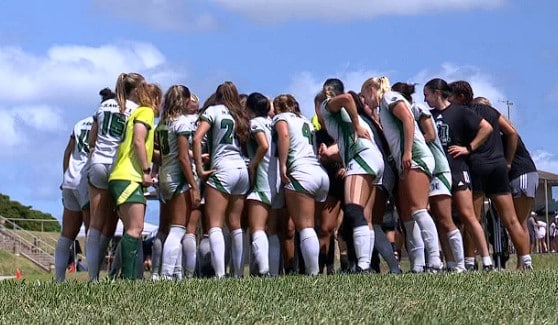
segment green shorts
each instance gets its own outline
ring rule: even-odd
[[[137,203],[146,204],[146,200],[144,194],[143,188],[140,183],[130,181],[126,180],[113,180],[109,182],[108,187],[109,192],[115,203],[115,206],[118,207],[123,204],[128,203]]]

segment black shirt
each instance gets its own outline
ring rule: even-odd
[[[493,130],[485,142],[469,156],[469,161],[471,168],[475,169],[478,166],[485,164],[506,164],[506,160],[504,155],[504,151],[501,137],[501,133],[498,120],[499,120],[501,114],[497,110],[490,106],[479,104],[473,104],[470,109],[486,120],[492,126]]]
[[[448,154],[448,148],[453,145],[466,146],[473,140],[477,133],[482,119],[478,114],[473,113],[467,106],[452,104],[443,110],[433,109],[431,112],[436,124],[438,134],[447,157],[450,168],[453,172],[457,172],[469,170],[466,156],[462,156],[455,158]]]
[[[536,166],[524,144],[521,138],[519,136],[517,147],[514,158],[512,162],[511,168],[508,174],[510,181],[524,174],[537,171]],[[502,135],[502,141],[504,145],[504,152],[506,149],[506,138]]]

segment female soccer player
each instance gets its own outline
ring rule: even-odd
[[[277,159],[272,155],[271,136],[271,127],[272,119],[268,116],[271,106],[268,98],[261,94],[256,92],[249,95],[246,101],[246,107],[251,117],[250,124],[250,132],[251,136],[248,145],[248,155],[250,159],[250,163],[248,169],[250,177],[251,191],[246,200],[248,220],[251,237],[252,254],[258,267],[258,272],[260,276],[270,275],[269,252],[269,244],[268,237],[266,233],[266,225],[270,214],[270,210],[278,190],[278,173],[276,169],[270,169],[270,165],[277,166],[277,164],[270,164],[271,159]]]
[[[345,168],[344,181],[344,228],[351,231],[357,262],[357,271],[368,271],[370,264],[370,253],[374,243],[372,234],[373,230],[369,228],[367,219],[364,212],[365,208],[370,211],[373,205],[376,186],[381,180],[384,167],[383,158],[375,142],[371,137],[372,132],[367,123],[360,117],[356,107],[355,100],[351,94],[343,94],[343,83],[337,79],[327,79],[323,86],[323,91],[327,99],[321,104],[321,111],[327,131],[336,141]]]
[[[452,203],[456,209],[467,234],[472,238],[477,249],[482,258],[483,266],[487,271],[493,268],[484,231],[479,221],[475,216],[473,204],[471,179],[466,155],[454,155],[455,146],[461,146],[469,148],[477,148],[485,141],[492,131],[492,128],[488,122],[476,114],[469,114],[465,107],[451,104],[448,99],[452,91],[444,80],[437,78],[431,80],[426,83],[423,90],[425,102],[432,108],[431,112],[436,123],[438,134],[447,157],[452,174]],[[465,263],[467,270],[472,270],[474,266],[474,255],[465,254]],[[468,251],[473,251],[470,246]]]
[[[467,105],[472,109],[467,111],[468,115],[476,113],[487,121],[494,130],[487,140],[479,147],[470,148],[461,146],[454,146],[453,155],[467,155],[472,178],[474,203],[477,219],[480,219],[481,209],[485,196],[490,198],[509,233],[521,261],[521,267],[525,269],[532,269],[532,263],[528,241],[528,235],[517,218],[509,185],[508,168],[511,164],[515,153],[509,155],[507,161],[504,152],[500,131],[517,142],[517,133],[511,125],[506,125],[501,130],[499,121],[501,114],[492,107],[479,104],[472,104],[473,96],[473,91],[469,83],[465,81],[457,81],[449,84],[451,95],[448,100],[453,104]]]
[[[304,261],[306,275],[317,275],[319,271],[319,240],[314,229],[315,221],[315,212],[321,210],[316,208],[316,202],[325,202],[329,187],[329,180],[326,172],[320,164],[314,151],[313,140],[313,128],[311,122],[302,116],[298,108],[298,104],[292,95],[279,95],[274,100],[273,104],[276,114],[273,120],[273,128],[276,134],[281,182],[284,186],[286,203],[289,214],[293,220],[299,235],[302,256]]]
[[[77,122],[75,125],[64,153],[63,166],[63,181],[61,186],[62,192],[64,211],[63,209],[62,231],[57,243],[55,251],[55,282],[63,282],[65,278],[65,273],[71,253],[71,247],[83,222],[87,230],[89,226],[89,201],[86,175],[88,171],[89,150],[88,137],[93,121],[93,117],[88,117]]]
[[[142,75],[135,73],[122,73],[117,78],[115,90],[116,98],[103,101],[93,117],[94,119],[89,138],[90,158],[91,165],[88,177],[89,183],[89,192],[91,215],[91,223],[86,242],[86,257],[88,265],[89,281],[97,281],[99,276],[99,269],[110,240],[114,233],[118,219],[114,212],[114,206],[108,191],[108,179],[114,163],[119,145],[123,139],[127,118],[137,106],[137,97],[135,89],[146,80]]]
[[[121,241],[122,264],[121,277],[125,279],[136,279],[136,270],[138,250],[141,246],[141,237],[144,221],[146,200],[144,196],[144,188],[153,185],[151,170],[151,165],[154,143],[154,119],[159,113],[159,106],[163,95],[161,89],[155,84],[143,83],[137,87],[137,96],[139,107],[133,111],[126,123],[124,139],[118,148],[118,154],[109,178],[109,191],[115,203],[116,210],[123,222],[125,231]]]
[[[162,199],[165,203],[170,227],[163,247],[161,276],[165,279],[171,279],[175,276],[181,279],[182,275],[182,240],[186,232],[186,227],[193,207],[197,207],[200,203],[200,192],[192,168],[189,151],[189,137],[195,132],[195,128],[185,115],[191,96],[189,89],[182,85],[173,85],[167,91],[164,98],[163,114],[156,130],[161,158],[161,165],[159,169],[159,190]]]
[[[435,225],[427,209],[429,185],[435,162],[433,156],[424,139],[414,119],[408,103],[400,94],[391,91],[389,80],[385,77],[367,79],[362,86],[361,93],[370,108],[379,107],[379,113],[383,129],[398,170],[400,179],[399,184],[401,212],[400,216],[408,233],[412,233],[415,221],[420,228],[422,237],[428,257],[428,269],[436,273],[441,267],[437,230]]]
[[[434,120],[429,110],[424,106],[413,101],[412,95],[415,91],[415,85],[398,82],[392,86],[392,90],[399,92],[410,103],[414,118],[418,124],[433,155],[435,160],[435,166],[430,185],[429,199],[430,209],[432,213],[436,218],[440,233],[447,238],[441,238],[447,258],[448,270],[459,272],[465,272],[463,242],[461,233],[454,223],[452,217],[451,194],[452,183],[451,182],[451,170],[436,129]]]
[[[212,262],[217,278],[225,277],[225,244],[222,229],[223,223],[226,217],[232,240],[232,258],[235,277],[243,277],[243,232],[241,226],[241,218],[245,197],[249,189],[249,175],[242,154],[241,145],[247,142],[249,135],[248,126],[239,99],[239,94],[236,87],[232,82],[228,81],[218,86],[214,96],[217,105],[211,106],[201,113],[199,124],[193,139],[193,152],[198,176],[206,181],[205,194],[205,216],[208,221],[208,233],[211,249]],[[211,149],[210,156],[211,165],[209,170],[205,170],[202,159],[202,141],[206,134],[211,141],[209,145]]]

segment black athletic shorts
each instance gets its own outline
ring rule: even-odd
[[[453,193],[458,191],[467,190],[472,190],[471,178],[468,170],[456,171],[452,170],[452,185],[451,192]]]
[[[484,193],[488,197],[495,195],[506,194],[511,193],[511,191],[507,168],[505,161],[501,163],[485,164],[471,168],[471,178],[473,186],[473,192],[477,192]]]

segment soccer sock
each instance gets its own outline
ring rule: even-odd
[[[492,260],[490,256],[490,255],[486,256],[483,256],[482,259],[483,266],[489,266],[493,265]]]
[[[252,243],[253,256],[255,257],[258,268],[258,271],[260,275],[266,274],[269,270],[269,244],[268,240],[267,235],[264,230],[258,230],[253,233],[252,238]]]
[[[405,238],[407,245],[407,249],[411,266],[411,271],[416,273],[420,273],[424,271],[425,262],[424,247],[423,239],[422,238],[420,228],[414,220],[404,221],[404,226],[406,234]]]
[[[181,241],[185,233],[185,228],[182,226],[172,225],[169,230],[168,235],[163,245],[161,275],[168,278],[172,278],[177,260],[178,256],[182,254]]]
[[[231,240],[232,242],[231,247],[232,251],[231,258],[232,259],[234,275],[237,277],[243,277],[244,272],[243,253],[243,232],[242,228],[231,231]]]
[[[55,282],[63,282],[65,279],[66,268],[67,268],[71,253],[71,246],[73,241],[67,237],[61,236],[60,237],[57,242],[55,250]]]
[[[400,273],[400,269],[399,264],[394,255],[393,247],[387,238],[384,231],[380,225],[373,225],[375,236],[375,247],[379,253],[386,262],[387,263],[391,273]]]
[[[94,228],[90,228],[87,235],[86,244],[86,258],[88,265],[88,269],[89,281],[99,281],[99,273],[100,263],[99,259],[100,253],[100,238],[101,234],[100,231]]]
[[[225,273],[225,244],[222,229],[218,227],[214,227],[208,230],[208,234],[210,246],[211,254],[211,259],[215,274],[219,278],[224,277]]]
[[[161,275],[161,267],[164,236],[162,234],[161,236],[159,232],[158,233],[153,241],[152,246],[152,272],[151,270],[152,275],[156,275],[157,276]]]
[[[269,264],[269,270],[272,276],[276,276],[279,274],[279,270],[281,257],[281,248],[280,241],[278,235],[274,234],[268,237],[269,249],[269,258],[268,256]]]
[[[439,240],[436,226],[432,218],[426,209],[420,209],[412,212],[412,218],[416,221],[419,226],[426,251],[428,255],[428,263],[430,268],[436,269],[440,269],[441,267],[440,251],[439,244]]]
[[[186,273],[186,276],[189,277],[193,275],[195,271],[196,261],[197,257],[196,238],[194,234],[186,233],[182,240],[182,250],[183,268]]]
[[[463,242],[461,233],[458,228],[454,230],[447,233],[449,245],[454,259],[455,267],[459,268],[464,271],[465,268]],[[448,264],[449,267],[449,261]]]
[[[314,229],[309,227],[302,229],[299,233],[301,249],[305,265],[306,274],[311,275],[318,275],[319,269],[319,241],[316,233]],[[368,254],[368,252],[365,253]]]
[[[370,241],[373,233],[370,229],[368,225],[360,226],[353,228],[353,238],[357,263],[361,270],[368,270],[370,266],[371,246]]]
[[[532,266],[532,260],[530,255],[528,254],[529,255],[524,255],[520,256],[521,265],[524,267],[531,268]]]
[[[131,236],[125,232],[121,240],[121,256],[122,260],[121,277],[124,279],[128,279],[132,280],[136,278],[137,274],[136,270],[137,264],[138,244],[141,242],[140,238],[136,238]]]
[[[174,265],[173,277],[178,280],[182,280],[183,278],[183,261],[182,246],[182,242],[180,242],[180,246],[179,251],[177,257],[175,267]]]

